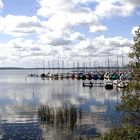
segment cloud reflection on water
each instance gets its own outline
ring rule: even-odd
[[[34,78],[27,79],[26,83],[23,79],[23,76],[19,84],[17,80],[15,84],[15,82],[3,83],[1,79],[0,86],[0,121],[3,123],[11,123],[9,124],[19,123],[36,122],[38,121],[37,116],[37,110],[39,105],[43,103],[43,104],[47,104],[51,105],[55,104],[58,106],[63,103],[74,104],[81,107],[84,112],[83,117],[81,121],[81,128],[77,128],[77,134],[83,134],[88,133],[90,136],[93,132],[93,128],[98,131],[103,133],[107,131],[113,126],[119,123],[119,114],[115,112],[114,107],[120,100],[121,95],[119,90],[117,93],[116,89],[109,91],[106,90],[102,87],[96,87],[90,88],[82,86],[82,81],[74,80],[43,80]],[[49,132],[47,130],[47,135],[51,137],[55,137],[55,134],[51,128]],[[20,80],[20,78],[17,79]]]

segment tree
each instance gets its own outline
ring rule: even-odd
[[[129,56],[131,60],[129,64],[129,65],[131,69],[132,80],[129,85],[129,86],[122,96],[122,100],[121,104],[117,107],[117,110],[122,112],[123,114],[123,120],[124,122],[130,124],[128,125],[139,126],[140,124],[140,27],[136,32],[135,30],[135,35],[133,40],[134,42],[133,46],[131,48],[131,53],[130,51]]]
[[[129,57],[131,58],[130,65],[130,66],[132,70],[132,76],[135,81],[135,82],[139,82],[140,80],[140,27],[136,32],[135,30],[135,35],[133,40],[134,42],[133,46],[131,48],[132,52],[129,53]]]

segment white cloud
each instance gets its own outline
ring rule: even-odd
[[[84,57],[88,57],[86,56],[92,57],[96,57],[96,58],[104,56],[105,57],[109,56],[108,55],[108,54],[112,56],[112,57],[116,57],[116,56],[121,54],[122,52],[122,48],[126,48],[124,50],[124,52],[127,52],[123,54],[127,55],[128,54],[128,50],[130,50],[130,46],[132,45],[132,42],[126,38],[120,37],[115,37],[107,38],[103,36],[99,36],[92,40],[87,39],[89,40],[82,41],[77,45],[73,49],[80,54],[84,55],[82,56]]]
[[[17,60],[21,59],[19,58],[30,54],[34,51],[38,51],[36,50],[38,49],[34,50],[34,48],[37,48],[37,45],[34,41],[21,38],[17,38],[17,39],[12,40],[6,43],[4,43],[0,44],[0,47],[3,47],[3,49],[1,49],[0,54],[0,56],[6,57],[8,59],[17,58]]]
[[[94,26],[90,26],[90,32],[96,32],[107,31],[107,27],[103,25],[92,25]]]
[[[98,19],[96,15],[94,14],[94,10],[91,10],[87,5],[86,6],[87,2],[92,2],[90,1],[85,0],[81,1],[77,0],[78,1],[70,0],[69,1],[63,0],[53,0],[48,2],[48,0],[39,0],[40,8],[37,14],[43,16],[43,17],[47,17],[47,20],[45,24],[47,28],[54,30],[61,29],[63,30],[67,28],[72,28],[75,26],[84,25],[90,28],[90,26],[96,25],[96,26],[100,31],[102,27],[103,29],[103,25],[100,24]],[[81,4],[85,3],[84,4],[84,5]]]
[[[95,61],[93,60],[99,61],[99,60],[104,62],[107,58],[109,53],[112,61],[116,59],[116,56],[121,56],[122,52],[122,47],[124,51],[124,56],[126,56],[132,43],[131,42],[131,41],[126,38],[121,37],[112,37],[108,38],[104,36],[100,36],[93,39],[83,39],[78,42],[74,44],[67,45],[63,42],[58,45],[59,44],[53,44],[52,42],[50,43],[44,44],[40,42],[36,42],[31,40],[21,38],[17,38],[6,43],[1,43],[0,45],[3,49],[0,50],[0,64],[4,66],[5,65],[19,65],[27,67],[33,67],[37,65],[42,65],[41,61],[44,59],[45,60],[55,60],[60,59],[60,58],[69,60],[69,61],[73,59],[82,61],[81,62],[81,63],[87,59],[90,58],[91,61]],[[79,39],[80,35],[82,34],[76,32],[72,32],[69,36],[72,39]]]
[[[121,1],[117,0],[103,0],[105,1],[100,1],[96,7],[95,12],[95,14],[101,18],[105,17],[120,16],[128,16],[132,14],[135,8],[136,7],[132,4],[126,1],[126,2]]]
[[[133,3],[129,0],[122,1],[116,0],[106,0],[102,1],[98,0],[68,0],[70,1],[64,0],[38,0],[40,7],[37,12],[37,14],[41,16],[46,17],[46,22],[44,22],[44,24],[48,29],[53,30],[57,30],[59,29],[64,30],[69,28],[70,29],[76,26],[82,25],[87,26],[90,32],[94,32],[107,31],[108,27],[105,26],[100,23],[102,18],[106,17],[119,16],[127,16],[131,15],[134,11],[136,7],[136,6],[139,2],[136,0]],[[93,6],[88,6],[91,5]]]
[[[38,10],[38,15],[45,16],[50,16],[50,15],[64,11],[68,11],[73,9],[73,7],[72,0],[38,0],[41,8]]]
[[[85,38],[86,37],[82,34],[78,32],[73,32],[75,33],[71,33],[70,36],[70,40],[74,41],[75,40],[84,40]]]
[[[29,64],[34,65],[34,60],[38,59],[37,63],[44,58],[48,60],[62,58],[62,57],[71,60],[72,58],[77,59],[86,59],[83,57],[99,60],[99,57],[104,59],[108,54],[115,58],[116,56],[121,54],[122,52],[121,48],[124,48],[124,54],[128,54],[129,48],[131,45],[131,41],[128,39],[121,36],[112,37],[98,36],[97,38],[95,32],[100,32],[110,30],[106,25],[102,24],[104,18],[109,17],[110,19],[115,16],[127,16],[132,15],[134,11],[140,4],[138,0],[130,1],[132,0],[126,0],[122,1],[116,0],[103,0],[105,1],[97,0],[37,0],[40,6],[35,16],[24,16],[7,15],[0,18],[0,33],[9,35],[8,37],[12,36],[11,41],[10,40],[5,43],[0,43],[0,46],[4,46],[0,54],[0,63],[3,60],[7,60],[8,63],[12,63],[13,60],[15,63],[19,63],[25,64],[26,61]],[[0,9],[3,7],[0,0]],[[34,36],[37,41],[33,40]],[[135,32],[133,28],[132,33]]]
[[[18,16],[8,15],[4,17],[0,17],[0,32],[14,36],[19,36],[28,35],[34,33],[38,33],[42,31],[43,30],[43,26],[40,20],[35,16],[30,17],[24,16]]]
[[[61,14],[57,14],[50,17],[46,23],[46,27],[47,27],[54,30],[60,29],[64,29],[65,28],[70,24],[68,18],[67,19],[67,14],[65,13],[59,13]]]
[[[139,0],[133,0],[135,1],[127,0],[122,1],[118,0],[103,0],[105,1],[97,0],[68,0],[70,1],[64,0],[44,0],[39,0],[40,8],[38,11],[38,15],[44,16],[45,17],[49,17],[53,15],[55,15],[61,13],[67,13],[67,12],[71,14],[74,13],[78,12],[77,11],[81,12],[83,11],[87,11],[96,15],[100,18],[104,17],[121,16],[128,16],[132,14],[134,12],[135,8],[140,6],[140,4]],[[90,4],[94,6],[95,7],[89,7],[88,4]],[[95,6],[96,4],[96,8]]]
[[[98,25],[98,20],[96,16],[93,16],[95,15],[91,12],[79,11],[81,12],[71,13],[69,12],[57,13],[49,17],[49,18],[45,24],[47,28],[54,30],[62,29],[62,30],[67,28],[71,28],[75,26],[80,25],[90,26],[92,24],[96,24],[97,27]]]
[[[72,30],[67,29],[63,30],[62,29],[58,29],[56,30],[47,30],[43,32],[45,33],[40,34],[39,37],[40,41],[38,42],[41,42],[43,44],[48,44],[53,46],[57,46],[61,45],[59,46],[69,45],[73,45],[73,43],[78,42],[81,40],[84,40],[85,39],[85,35],[79,32],[75,32]]]

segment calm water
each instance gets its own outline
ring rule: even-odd
[[[43,140],[41,139],[50,140],[64,140],[68,139],[73,140],[80,135],[94,137],[98,133],[103,133],[107,131],[114,126],[118,126],[120,122],[120,117],[119,113],[115,112],[115,107],[120,101],[121,91],[117,91],[115,88],[110,91],[104,89],[104,87],[93,87],[91,88],[82,86],[82,80],[74,80],[70,79],[58,80],[42,80],[41,78],[37,78],[25,77],[27,75],[33,73],[37,73],[39,74],[43,72],[40,70],[0,70],[0,139],[7,140],[9,139],[14,140],[32,140]],[[82,108],[83,112],[82,118],[73,131],[66,129],[66,130],[59,128],[46,124],[47,125],[42,125],[38,120],[37,110],[40,104],[43,104],[59,106],[64,103],[70,103]]]

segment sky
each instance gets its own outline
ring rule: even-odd
[[[50,67],[59,65],[65,67],[68,65],[70,68],[73,64],[81,66],[85,65],[88,66],[106,66],[109,59],[110,65],[116,66],[117,62],[117,59],[120,66],[124,63],[125,64],[129,62],[128,54],[133,43],[133,38],[135,30],[140,26],[140,0],[71,0],[0,0],[0,67],[42,67],[42,62],[44,61],[46,67]]]

